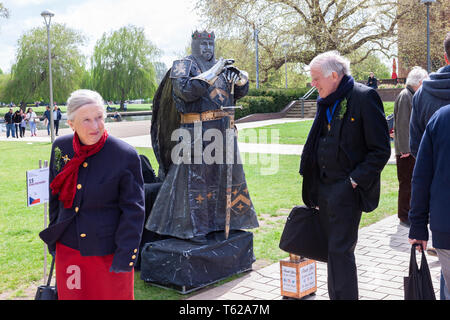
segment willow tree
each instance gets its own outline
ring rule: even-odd
[[[0,2],[0,17],[4,18],[8,18],[9,16],[9,10],[3,5],[4,4]]]
[[[49,85],[47,35],[46,26],[34,28],[22,35],[18,42],[18,46],[16,56],[16,60],[11,69],[11,78],[4,90],[3,95],[6,100],[21,102],[49,101]],[[80,81],[85,67],[85,59],[80,50],[80,46],[84,43],[85,39],[81,33],[62,24],[52,24],[51,33],[52,72],[53,82],[53,93],[54,101],[61,102],[66,101],[70,93],[75,89],[79,88]]]
[[[152,97],[157,88],[156,75],[153,63],[154,58],[159,55],[159,51],[145,35],[144,29],[132,25],[123,27],[108,34],[104,33],[101,39],[97,41],[91,61],[92,69],[92,84],[95,90],[99,91],[106,100],[120,100],[120,109],[123,110],[125,101],[130,99],[145,98]]]
[[[317,54],[330,50],[337,50],[344,55],[348,55],[362,48],[366,54],[362,56],[355,63],[360,62],[376,52],[381,52],[388,56],[392,55],[397,33],[396,27],[399,20],[409,9],[397,10],[397,0],[216,0],[197,0],[196,7],[209,29],[215,29],[218,38],[238,39],[247,45],[247,51],[254,51],[254,31],[258,29],[259,66],[262,82],[267,81],[271,72],[283,66],[285,59],[282,43],[289,43],[286,54],[287,61],[304,64],[308,64]]]

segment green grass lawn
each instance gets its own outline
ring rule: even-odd
[[[44,246],[37,234],[43,229],[44,205],[28,208],[26,204],[26,171],[38,168],[39,159],[48,160],[51,148],[50,143],[7,142],[0,142],[0,164],[3,169],[0,172],[0,236],[2,240],[0,244],[0,292],[13,291],[18,296],[23,295],[23,290],[33,284],[41,284],[43,271],[43,254]],[[249,192],[258,215],[260,225],[258,229],[251,230],[254,234],[254,252],[257,260],[273,263],[288,255],[277,247],[286,217],[293,206],[302,204],[301,195],[301,178],[298,172],[300,156],[288,155],[278,155],[273,158],[257,156],[257,163],[244,164]],[[361,227],[368,225],[396,212],[398,185],[395,166],[387,165],[382,173],[381,199],[379,207],[373,212],[363,214]],[[140,273],[136,271],[135,280],[135,299],[182,299],[186,297],[173,291],[151,286],[139,279]],[[152,149],[146,148],[137,148],[138,152],[147,156],[156,170],[157,164]],[[276,174],[264,175],[260,173],[271,164]],[[288,127],[279,130],[293,130]],[[52,260],[48,257],[48,264]]]
[[[262,127],[243,129],[238,132],[238,136],[239,142],[248,143],[274,143],[285,144],[304,145],[312,125],[313,120],[306,120],[304,121],[270,125]],[[274,140],[278,138],[278,142]]]
[[[238,131],[239,142],[248,143],[272,143],[287,144],[304,145],[312,125],[313,120],[307,120],[305,121],[293,122],[280,124],[270,125],[262,127],[245,129]],[[385,115],[393,114],[394,102],[384,102]],[[278,142],[272,142],[273,138],[278,140]]]

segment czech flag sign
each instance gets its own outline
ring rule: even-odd
[[[29,207],[40,204],[45,203],[49,201],[49,167],[32,170],[26,172],[27,179],[27,206]]]

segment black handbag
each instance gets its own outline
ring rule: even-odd
[[[55,261],[54,255],[53,258],[46,286],[45,284],[38,287],[36,292],[35,299],[36,300],[58,300],[57,290],[56,286],[52,286],[50,285],[52,277]]]
[[[423,248],[421,244],[413,244],[411,248],[411,253],[409,271],[409,276],[404,278],[404,296],[405,300],[436,300],[429,268],[427,262]],[[421,266],[419,270],[416,259],[416,246],[420,245],[422,251]]]
[[[305,206],[296,206],[291,211],[288,217],[281,236],[279,245],[280,249],[293,254],[319,261],[327,262],[328,258],[328,238],[321,224],[318,210],[314,208],[309,208]]]

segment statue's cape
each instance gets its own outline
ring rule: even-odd
[[[158,176],[162,179],[166,176],[172,163],[171,156],[171,150],[179,141],[171,141],[171,136],[173,131],[180,127],[180,114],[176,108],[172,93],[172,82],[170,78],[171,69],[169,69],[160,84],[155,94],[153,101],[152,116],[150,133],[153,150],[159,165],[159,172]]]

